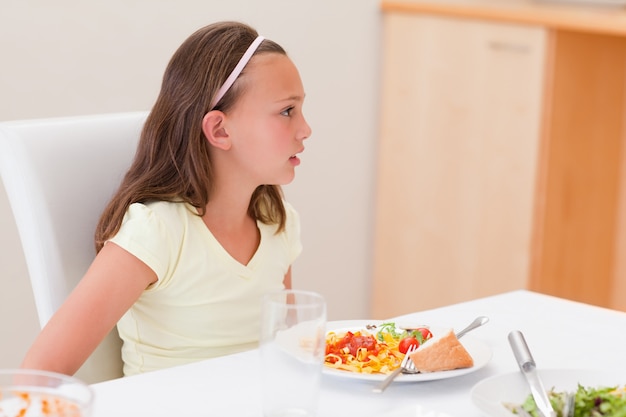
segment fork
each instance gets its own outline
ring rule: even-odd
[[[416,374],[420,372],[416,367],[414,362],[410,359],[400,371],[404,374]],[[415,349],[409,351],[413,352]],[[407,354],[409,353],[408,351]]]
[[[378,393],[382,393],[397,376],[401,373],[417,373],[418,371],[416,370],[412,360],[410,360],[410,354],[414,352],[418,347],[415,345],[411,345],[407,351],[402,361],[400,366],[391,373],[383,380],[381,384],[373,389],[373,392]]]
[[[559,415],[563,417],[573,417],[575,409],[575,393],[569,392],[564,395],[562,410]],[[513,413],[522,417],[531,417],[533,416],[520,405],[519,405],[510,410],[513,412]]]
[[[562,416],[565,417],[572,417],[574,416],[575,406],[575,402],[576,394],[575,392],[571,392],[566,395],[564,402]]]
[[[573,417],[575,408],[575,393],[567,393],[564,398],[562,411],[561,416],[564,417]],[[520,404],[513,409],[514,413],[522,417],[532,417],[530,413],[525,410]]]

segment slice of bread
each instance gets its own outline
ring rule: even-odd
[[[452,330],[450,329],[434,336],[423,344],[414,352],[410,356],[417,369],[421,372],[432,372],[449,370],[472,367],[474,362],[470,354],[460,342]]]

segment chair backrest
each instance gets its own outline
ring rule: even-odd
[[[87,270],[95,255],[93,236],[99,216],[119,184],[133,157],[147,112],[133,112],[113,114],[5,122],[0,124],[0,172],[19,233],[29,274],[40,325],[44,326]],[[122,376],[121,343],[115,329],[78,372],[77,376],[90,383]]]

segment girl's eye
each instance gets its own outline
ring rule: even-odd
[[[288,116],[290,116],[294,108],[293,107],[289,107],[281,112],[281,115]]]

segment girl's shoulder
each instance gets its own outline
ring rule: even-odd
[[[292,204],[287,201],[288,200],[283,199],[282,202],[285,209],[285,212],[289,215],[297,214],[297,212]]]
[[[178,235],[191,218],[197,217],[197,211],[194,207],[182,202],[156,201],[142,203],[134,203],[129,206],[125,218],[125,222],[130,221],[146,226],[162,228],[167,233]]]
[[[286,233],[294,233],[298,235],[300,234],[300,220],[299,215],[296,209],[287,201],[283,199],[283,203],[285,210],[286,217],[285,228]]]
[[[130,213],[132,211],[142,212],[146,215],[153,215],[165,218],[177,218],[197,215],[198,211],[193,207],[186,203],[181,201],[162,201],[152,201],[144,203],[132,203],[128,209]]]

